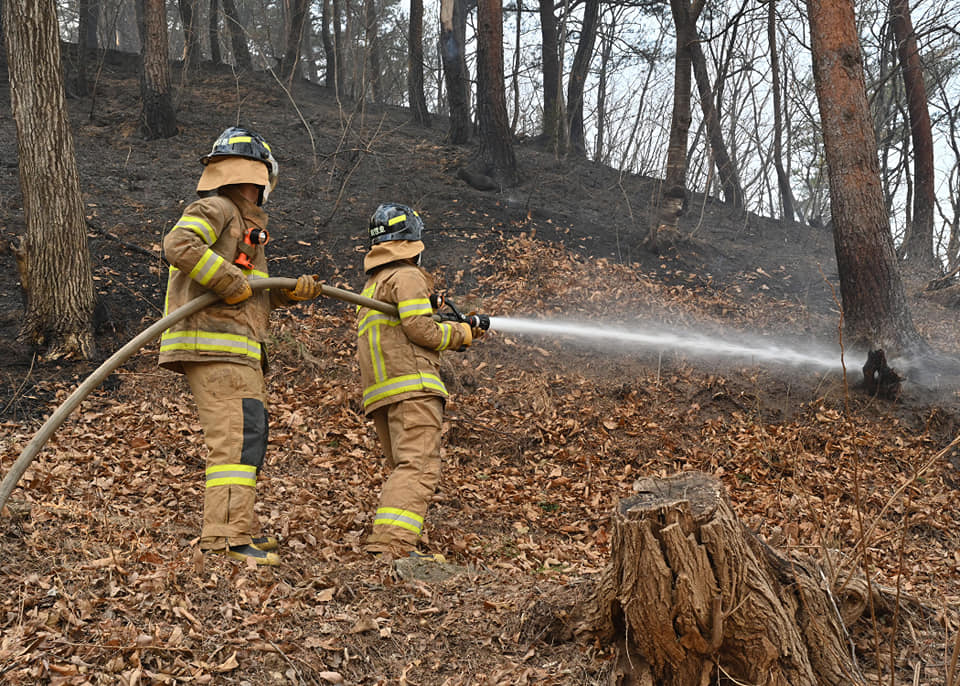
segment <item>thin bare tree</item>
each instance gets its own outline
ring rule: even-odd
[[[934,146],[923,71],[908,0],[890,0],[890,16],[897,47],[897,51],[904,82],[913,148],[914,179],[912,223],[907,230],[903,249],[905,266],[922,274],[931,275],[939,271],[939,264],[933,253],[933,234],[935,194]]]

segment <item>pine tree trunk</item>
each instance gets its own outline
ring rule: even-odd
[[[365,80],[371,85],[373,101],[382,105],[384,101],[380,70],[380,48],[378,20],[378,14],[376,0],[364,0],[364,11],[365,21],[364,30],[368,67]]]
[[[21,188],[27,227],[25,240],[20,245],[24,272],[22,282],[27,294],[27,307],[20,334],[33,345],[47,346],[47,358],[75,356],[90,357],[94,354],[91,328],[94,305],[93,282],[73,139],[67,117],[57,16],[54,0],[4,0],[3,6],[12,112],[16,124]]]
[[[208,30],[210,47],[211,61],[214,65],[222,64],[222,56],[220,48],[219,27],[219,0],[210,0],[208,20]]]
[[[308,0],[293,0],[290,4],[290,11],[288,17],[284,54],[280,66],[280,74],[287,83],[292,83],[299,62],[308,12]]]
[[[769,686],[854,686],[866,683],[851,656],[845,629],[823,572],[815,561],[797,556],[787,559],[759,540],[738,521],[720,481],[710,475],[689,471],[666,479],[644,478],[634,485],[635,496],[622,500],[613,516],[610,562],[588,607],[587,625],[598,640],[619,645],[619,662],[613,683],[670,686],[695,686],[712,682],[711,676],[722,672],[734,682]]]
[[[488,177],[500,188],[515,186],[518,180],[518,171],[506,109],[503,72],[502,21],[502,0],[482,0],[478,3],[477,46],[478,117],[480,129],[479,149],[468,166],[471,173]]]
[[[555,13],[553,0],[539,0],[539,13],[540,19],[543,104],[542,136],[544,145],[551,151],[566,151],[563,142],[562,118],[563,108],[561,82],[561,70],[559,52],[559,23]]]
[[[239,69],[249,71],[252,67],[252,61],[246,38],[245,28],[240,21],[234,0],[222,0],[223,11],[231,38],[231,44],[233,55],[233,63]]]
[[[184,69],[196,68],[201,63],[201,54],[200,35],[197,29],[197,23],[196,0],[179,0],[178,6],[183,30],[184,46],[182,57]]]
[[[424,126],[430,127],[430,117],[425,100],[424,83],[423,25],[423,0],[411,0],[408,37],[409,46],[408,57],[408,94],[411,110],[416,122]]]
[[[450,122],[448,136],[448,141],[453,144],[464,144],[470,141],[471,135],[470,106],[470,84],[464,52],[467,14],[474,4],[469,0],[441,0],[440,27],[440,50],[446,88]]]
[[[337,61],[337,57],[333,41],[331,36],[332,6],[331,0],[322,0],[321,15],[321,37],[325,58],[325,68],[324,83],[325,87],[332,89],[336,89]]]
[[[908,307],[891,234],[881,183],[875,135],[867,99],[862,55],[857,34],[852,0],[807,0],[814,76],[829,174],[831,210],[847,343],[864,350],[885,349],[889,359],[901,353],[927,350],[915,328]]]
[[[176,117],[172,99],[165,4],[163,0],[143,0],[144,36],[141,72],[141,93],[142,105],[141,126],[144,136],[148,139],[170,138],[177,133]]]

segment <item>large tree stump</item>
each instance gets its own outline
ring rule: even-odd
[[[786,558],[762,542],[739,522],[720,481],[697,471],[662,479],[642,479],[635,484],[636,495],[622,500],[613,516],[611,559],[586,610],[585,628],[599,640],[618,644],[619,660],[610,682],[620,685],[701,686],[731,678],[742,684],[803,686],[854,685],[865,683],[854,660],[840,612],[821,566],[810,558]]]

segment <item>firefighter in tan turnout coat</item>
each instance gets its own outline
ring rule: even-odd
[[[363,260],[367,279],[362,295],[398,306],[399,318],[360,306],[358,313],[358,359],[363,389],[363,404],[366,415],[372,418],[390,473],[383,487],[370,534],[363,548],[369,552],[403,556],[434,557],[416,551],[429,501],[439,480],[442,410],[447,391],[438,371],[441,351],[465,349],[481,331],[473,331],[467,322],[435,322],[430,298],[434,279],[418,265],[425,246],[421,241],[422,221],[415,211],[403,205],[383,204],[372,214],[369,229],[371,248]]]
[[[278,166],[267,143],[255,132],[237,127],[225,129],[203,160],[204,168],[196,190],[201,198],[189,205],[163,242],[164,254],[170,264],[165,307],[165,315],[211,289],[223,299],[172,326],[161,337],[159,365],[184,374],[195,398],[207,448],[205,494],[200,549],[240,559],[252,559],[258,564],[278,565],[277,540],[272,536],[258,536],[254,511],[256,480],[264,460],[268,437],[267,397],[263,375],[266,359],[264,343],[271,308],[316,297],[322,291],[314,276],[300,276],[294,290],[261,290],[254,294],[248,280],[268,277],[265,252],[267,216],[261,207],[276,184]]]

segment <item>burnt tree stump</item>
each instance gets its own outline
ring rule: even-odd
[[[663,479],[647,478],[634,484],[635,495],[621,501],[612,518],[611,559],[587,605],[582,629],[597,640],[618,645],[618,660],[610,681],[619,686],[642,684],[669,686],[702,686],[722,680],[768,686],[851,686],[865,683],[855,661],[838,606],[822,567],[810,558],[786,557],[765,544],[740,523],[719,480],[703,473],[689,472]]]

